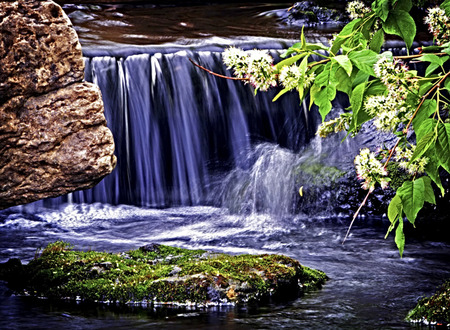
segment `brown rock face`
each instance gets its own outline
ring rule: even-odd
[[[49,197],[54,197],[81,189],[91,188],[112,171],[116,163],[113,137],[106,125],[100,91],[95,85],[81,81],[84,76],[84,64],[78,39],[68,19],[59,6],[50,1],[24,1],[0,2],[0,209]]]
[[[83,79],[84,75],[84,65],[81,48],[75,31],[72,26],[70,21],[59,5],[49,1],[32,1],[23,0],[11,2],[0,1],[0,103],[16,95],[30,95],[44,93]]]

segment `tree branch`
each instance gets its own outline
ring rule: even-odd
[[[246,81],[250,80],[247,78],[241,78],[231,77],[219,74],[205,68],[206,67],[201,66],[193,61],[190,57],[189,60],[192,64],[201,69],[207,72],[212,75],[222,78],[230,80],[235,80]]]

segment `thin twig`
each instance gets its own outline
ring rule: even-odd
[[[343,240],[342,244],[344,244],[350,233],[350,231],[354,222],[360,211],[367,201],[368,198],[372,191],[370,188],[365,198],[361,204],[360,205],[357,211],[356,211],[350,224],[346,234]]]
[[[196,63],[190,58],[189,57],[189,61],[197,67],[215,76],[226,79],[233,80],[247,81],[250,79],[248,78],[243,78],[231,77],[219,74],[207,69],[204,67]]]

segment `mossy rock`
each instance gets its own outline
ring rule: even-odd
[[[1,279],[8,281],[17,292],[40,297],[95,302],[166,304],[185,304],[202,306],[222,304],[241,304],[251,302],[265,302],[270,299],[281,300],[294,299],[307,290],[320,288],[328,278],[323,272],[303,266],[297,261],[289,257],[281,255],[232,255],[213,253],[202,250],[191,250],[155,244],[151,244],[125,253],[113,253],[90,251],[75,251],[70,244],[59,241],[47,246],[38,257],[22,267],[10,267],[11,272],[0,273]],[[13,278],[21,278],[21,283],[14,282]],[[18,270],[21,274],[11,274]]]
[[[422,323],[426,325],[450,325],[450,279],[439,288],[438,292],[431,297],[425,298],[420,299],[418,303],[414,309],[410,311],[406,319],[411,322],[416,323]]]

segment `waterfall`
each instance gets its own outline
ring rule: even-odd
[[[320,120],[316,112],[304,111],[295,92],[276,102],[271,102],[277,91],[255,94],[252,88],[242,82],[223,79],[211,75],[193,66],[189,58],[203,66],[221,74],[231,75],[223,65],[220,52],[183,50],[173,53],[140,54],[125,56],[95,56],[86,58],[86,80],[96,83],[101,89],[105,107],[105,115],[115,139],[118,162],[116,169],[99,184],[90,190],[74,192],[68,196],[53,199],[54,204],[63,202],[124,204],[151,207],[228,204],[221,190],[225,181],[230,182],[236,171],[253,173],[258,162],[276,165],[277,159],[263,160],[257,157],[266,157],[269,153],[260,153],[262,143],[289,153],[296,153],[307,145],[313,136]],[[278,171],[276,166],[270,169],[266,166],[264,175]],[[279,181],[277,190],[271,193],[278,195],[283,184]],[[280,51],[272,51],[273,56],[278,56]],[[286,182],[290,174],[283,174]],[[267,197],[273,204],[275,198]],[[254,181],[260,177],[254,174]]]

